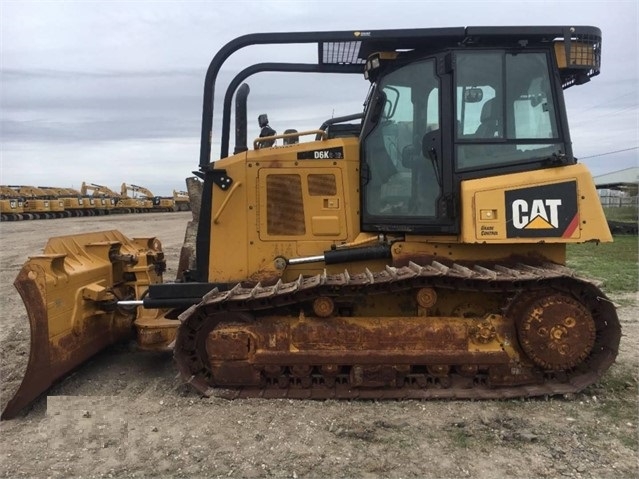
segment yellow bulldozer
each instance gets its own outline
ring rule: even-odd
[[[562,90],[584,84],[600,72],[601,31],[589,26],[513,26],[250,34],[231,41],[214,56],[205,77],[198,181],[187,181],[195,220],[188,227],[176,281],[163,282],[164,258],[160,241],[154,237],[130,239],[117,230],[51,238],[42,253],[29,259],[14,282],[27,307],[31,330],[31,354],[23,382],[1,417],[11,418],[66,373],[109,344],[135,335],[141,350],[172,350],[182,379],[201,394],[226,397],[303,398],[418,398],[494,399],[574,393],[597,381],[616,359],[621,332],[615,308],[596,284],[566,267],[567,244],[612,241],[590,172],[573,155]],[[247,139],[248,76],[265,71],[362,75],[369,86],[362,111],[328,120],[315,129],[276,134],[261,115],[262,133],[250,146]],[[217,76],[226,59],[245,46],[300,44],[315,46],[318,56],[308,63],[261,63],[244,68],[228,85],[223,104],[219,159],[211,161],[213,102]],[[231,107],[235,96],[235,140],[234,154],[229,154]]]
[[[173,200],[175,207],[175,211],[190,211],[190,200],[188,192],[181,190],[173,190]]]

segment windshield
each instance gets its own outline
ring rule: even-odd
[[[555,104],[552,94],[546,53],[506,53],[502,51],[462,52],[456,54],[456,139],[457,169],[470,169],[483,166],[526,161],[563,153],[565,149],[559,138]]]

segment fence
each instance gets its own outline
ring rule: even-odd
[[[599,190],[599,195],[602,206],[607,207],[632,207],[637,208],[639,204],[639,196],[635,195],[631,196],[618,191],[612,190]]]

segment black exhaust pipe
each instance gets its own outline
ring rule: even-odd
[[[238,88],[236,95],[235,121],[235,142],[234,155],[248,150],[247,143],[247,98],[250,91],[248,84],[244,83]]]

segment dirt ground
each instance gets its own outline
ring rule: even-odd
[[[612,298],[623,306],[619,310],[624,335],[618,360],[600,383],[573,397],[499,401],[370,401],[228,400],[203,398],[180,383],[170,355],[136,352],[133,344],[117,345],[98,355],[50,390],[18,418],[0,423],[0,477],[255,477],[436,478],[534,478],[538,477],[617,478],[639,478],[637,425],[638,421],[639,311],[636,295]],[[1,408],[18,387],[29,355],[29,328],[24,308],[11,283],[27,256],[40,252],[49,236],[117,228],[128,236],[159,235],[169,260],[167,279],[173,279],[184,231],[191,213],[161,213],[7,223],[0,224],[0,338]]]

